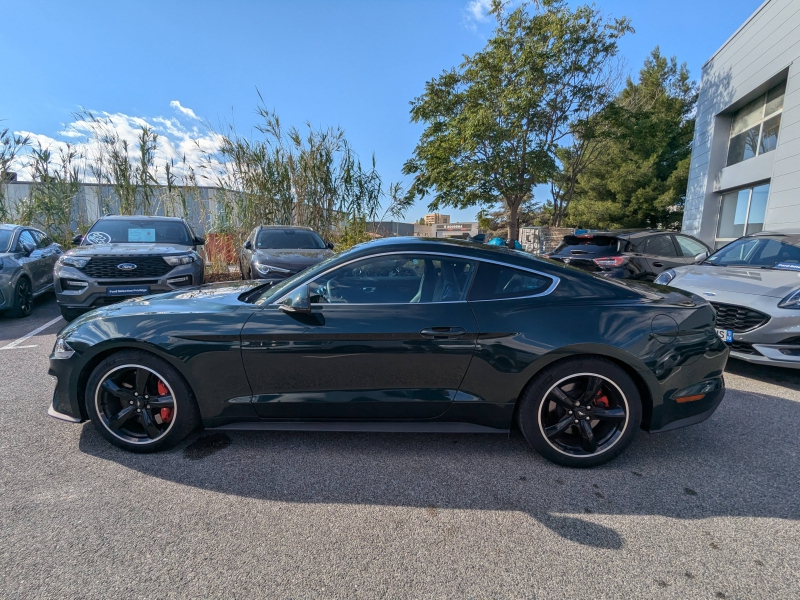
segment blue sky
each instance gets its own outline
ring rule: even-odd
[[[181,136],[201,124],[186,109],[216,126],[233,119],[240,133],[248,133],[256,122],[257,87],[286,124],[341,125],[363,159],[374,153],[385,182],[402,180],[401,168],[416,144],[421,127],[409,123],[409,101],[420,94],[426,81],[460,62],[461,56],[481,49],[492,32],[492,21],[481,17],[480,0],[225,1],[159,2],[148,0],[103,2],[41,0],[35,3],[3,3],[4,56],[0,100],[0,128],[33,133],[44,143],[61,138],[78,106],[115,115],[121,127],[135,126],[136,117],[160,124],[162,136],[174,138],[173,149],[180,151]],[[598,0],[597,5],[606,14],[631,17],[636,32],[622,41],[621,48],[629,70],[636,72],[654,46],[688,64],[693,78],[699,79],[701,66],[759,5],[760,0]],[[448,211],[454,219],[473,220],[476,210]],[[425,214],[427,200],[408,213],[409,221]]]

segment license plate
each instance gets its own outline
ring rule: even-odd
[[[141,296],[150,294],[149,286],[118,286],[116,287],[108,287],[106,291],[106,295],[111,297],[126,296]]]
[[[721,339],[727,343],[732,343],[734,340],[734,334],[733,330],[716,329],[716,333]]]

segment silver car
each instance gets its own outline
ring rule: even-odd
[[[7,316],[24,317],[32,313],[33,298],[53,289],[53,266],[62,252],[61,246],[55,243],[44,233],[37,229],[18,225],[0,224],[0,311],[6,311]]]
[[[715,307],[717,333],[731,348],[731,357],[755,363],[794,368],[800,368],[800,232],[760,232],[740,238],[724,247],[697,265],[672,269],[661,274],[656,282],[692,292],[708,300]]]
[[[81,245],[61,255],[54,270],[56,296],[63,317],[69,321],[94,308],[137,296],[141,296],[203,284],[204,262],[196,247],[204,244],[204,240],[196,236],[187,222],[179,218],[138,216],[106,216],[97,221],[84,236],[76,236],[74,242]]]

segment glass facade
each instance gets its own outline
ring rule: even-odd
[[[727,166],[733,165],[758,155],[766,153],[775,149],[777,145],[777,139],[781,119],[786,83],[782,82],[738,111],[734,116],[731,129],[727,160]]]
[[[769,184],[763,184],[755,187],[738,190],[724,194],[721,200],[717,234],[716,239],[716,247],[719,248],[736,239],[745,235],[758,232],[763,230],[765,216],[769,191]]]

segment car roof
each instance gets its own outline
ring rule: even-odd
[[[277,225],[276,225],[260,225],[259,228],[260,230],[267,229],[279,229],[284,230],[288,229],[299,230],[314,231],[314,229],[310,227],[304,226]]]
[[[22,227],[24,226],[13,224],[6,224],[0,223],[0,229],[8,230],[12,230],[12,231]]]
[[[105,215],[99,218],[102,220],[112,220],[141,219],[148,219],[162,221],[167,221],[184,222],[184,219],[179,217],[158,216],[146,215]]]
[[[640,229],[615,229],[617,230],[591,231],[579,234],[569,234],[563,237],[602,237],[614,237],[630,239],[636,239],[656,234],[673,234],[680,233],[666,230]]]
[[[796,243],[800,238],[800,231],[796,230],[787,230],[783,231],[764,231],[752,233],[744,237],[786,237],[790,239],[792,243]]]

